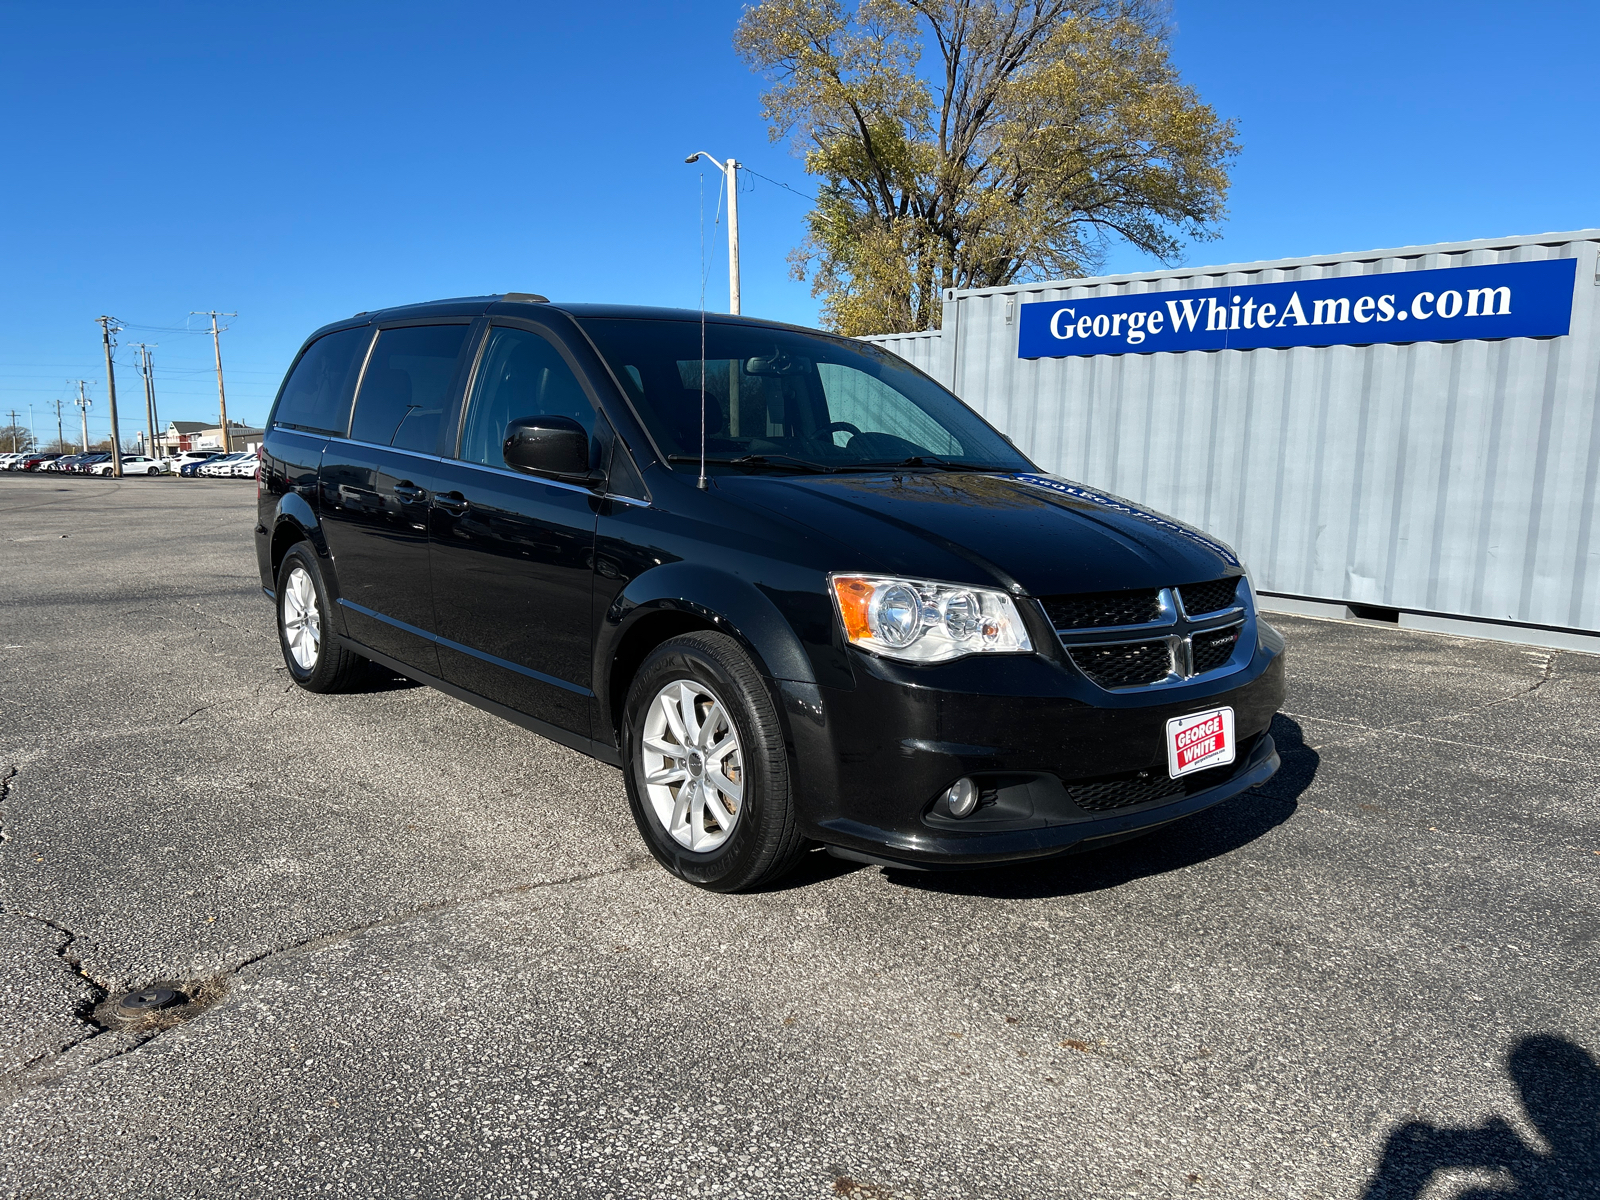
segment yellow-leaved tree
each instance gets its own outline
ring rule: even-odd
[[[1160,0],[765,0],[746,10],[735,31],[735,48],[772,83],[762,102],[775,141],[787,135],[821,184],[804,241],[791,257],[797,279],[811,277],[829,326],[847,336],[937,328],[942,289],[995,286],[1022,280],[1082,276],[1100,265],[1117,238],[1171,262],[1187,240],[1214,238],[1224,210],[1237,133],[1181,81],[1169,54],[1170,30]]]

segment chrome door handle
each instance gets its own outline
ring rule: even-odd
[[[397,498],[403,503],[417,503],[426,498],[427,493],[423,488],[402,482],[394,486],[393,491]]]
[[[458,491],[434,495],[434,505],[452,515],[459,516],[466,512],[469,506],[467,499]]]

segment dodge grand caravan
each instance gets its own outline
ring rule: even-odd
[[[300,351],[275,401],[261,453],[257,547],[264,590],[275,602],[284,662],[300,687],[334,693],[369,659],[622,769],[633,817],[655,858],[686,881],[725,892],[771,881],[816,842],[849,859],[919,869],[1012,863],[1108,844],[1204,809],[1268,780],[1279,764],[1268,726],[1284,695],[1284,641],[1257,613],[1245,569],[1229,547],[1188,525],[1043,471],[937,382],[875,346],[773,322],[504,294],[368,312],[318,330]]]

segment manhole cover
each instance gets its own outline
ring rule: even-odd
[[[181,1001],[183,997],[175,989],[164,987],[150,987],[128,993],[117,1002],[118,1011],[130,1014],[163,1009]]]

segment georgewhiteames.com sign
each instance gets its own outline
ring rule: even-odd
[[[1570,258],[1239,286],[1101,296],[1020,305],[1018,356],[1023,359],[1117,354],[1562,336],[1569,332],[1576,262]]]

